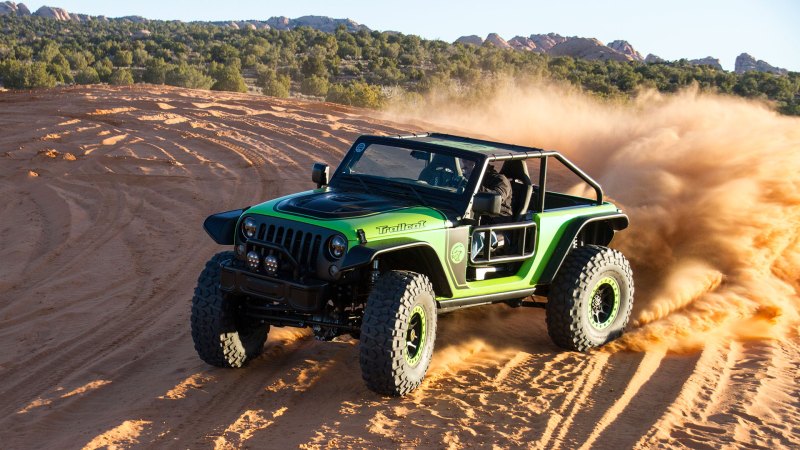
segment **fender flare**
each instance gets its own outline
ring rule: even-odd
[[[550,258],[545,269],[542,273],[537,284],[542,285],[550,284],[554,279],[572,247],[573,243],[578,236],[589,224],[601,222],[607,222],[610,226],[613,232],[620,231],[628,227],[629,223],[628,215],[619,212],[617,213],[604,213],[585,217],[577,219],[568,224],[561,239]],[[610,240],[603,245],[610,243],[611,239]]]
[[[437,296],[450,297],[452,293],[445,270],[442,266],[435,250],[429,243],[401,237],[387,239],[353,247],[349,250],[343,261],[341,269],[346,270],[369,266],[378,256],[401,252],[416,253],[421,257],[415,262],[421,270],[417,271],[424,274],[430,278]]]
[[[236,226],[240,217],[249,207],[233,210],[219,213],[208,216],[203,223],[203,227],[207,234],[219,245],[233,245],[235,241]]]

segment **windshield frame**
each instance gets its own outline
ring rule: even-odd
[[[440,209],[450,210],[460,216],[466,214],[468,208],[476,191],[484,170],[487,157],[481,154],[424,142],[391,137],[369,136],[361,136],[353,144],[333,174],[328,185],[335,189],[361,189],[361,182],[371,187],[376,186],[375,178],[381,178],[387,181],[386,186],[380,188],[380,193],[395,198],[403,198],[415,203],[420,203],[411,190],[417,190],[428,205]],[[374,144],[382,145],[411,150],[419,150],[456,157],[473,161],[475,165],[463,192],[459,194],[423,184],[414,184],[402,182],[388,178],[371,175],[348,174],[343,171],[359,156],[355,150],[358,145],[363,143],[368,146]],[[402,184],[413,189],[404,189],[405,193],[394,189],[384,188],[394,184]],[[353,183],[349,182],[348,177],[358,178],[362,181]]]

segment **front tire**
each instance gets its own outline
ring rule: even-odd
[[[260,355],[269,330],[269,325],[259,323],[253,319],[242,316],[239,312],[239,298],[225,293],[219,289],[220,281],[221,263],[233,258],[233,252],[220,252],[210,259],[199,277],[192,302],[191,319],[191,332],[196,351],[202,360],[217,367],[238,368]]]
[[[630,265],[622,253],[606,247],[588,245],[573,250],[567,257],[552,284],[546,307],[546,319],[549,335],[555,344],[566,349],[583,352],[611,341],[621,336],[629,320],[633,304],[634,285]]]
[[[369,389],[379,394],[401,396],[417,388],[426,374],[433,353],[437,322],[435,296],[430,280],[424,275],[407,271],[389,271],[380,276],[370,293],[362,322],[360,340],[360,364],[364,381]]]

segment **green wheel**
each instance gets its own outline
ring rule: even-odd
[[[600,346],[621,336],[629,320],[633,304],[634,285],[630,265],[621,252],[601,246],[589,245],[574,250],[568,255],[551,286],[546,309],[546,317],[549,335],[557,345],[570,350],[583,351]]]
[[[590,325],[598,330],[602,330],[610,326],[614,321],[618,314],[621,301],[621,294],[619,285],[613,277],[607,276],[597,282],[586,303]]]
[[[401,396],[417,388],[425,376],[432,357],[436,333],[436,311],[435,296],[431,283],[425,275],[406,271],[389,271],[381,275],[369,295],[360,331],[360,364],[364,381],[369,389],[384,395]]]
[[[412,310],[406,335],[405,351],[404,355],[406,361],[410,366],[414,367],[418,365],[424,352],[421,350],[425,349],[427,328],[426,324],[427,320],[424,307],[420,304],[416,304]]]

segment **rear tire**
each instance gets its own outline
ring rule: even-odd
[[[407,271],[390,271],[381,275],[370,293],[362,322],[360,336],[360,364],[364,381],[369,389],[379,394],[401,396],[413,390],[419,386],[426,373],[432,357],[436,334],[436,307],[434,290],[428,278],[424,275]]]
[[[634,285],[630,265],[622,253],[616,250],[594,245],[587,245],[573,250],[567,257],[552,284],[546,307],[546,319],[549,335],[555,344],[568,350],[583,351],[600,346],[621,336],[629,320],[633,304]]]
[[[219,289],[220,281],[221,263],[233,258],[233,252],[221,252],[212,257],[207,263],[199,277],[192,302],[191,319],[191,331],[196,351],[202,360],[217,367],[238,368],[260,355],[269,330],[269,325],[242,316],[239,312],[239,298],[225,293]]]

